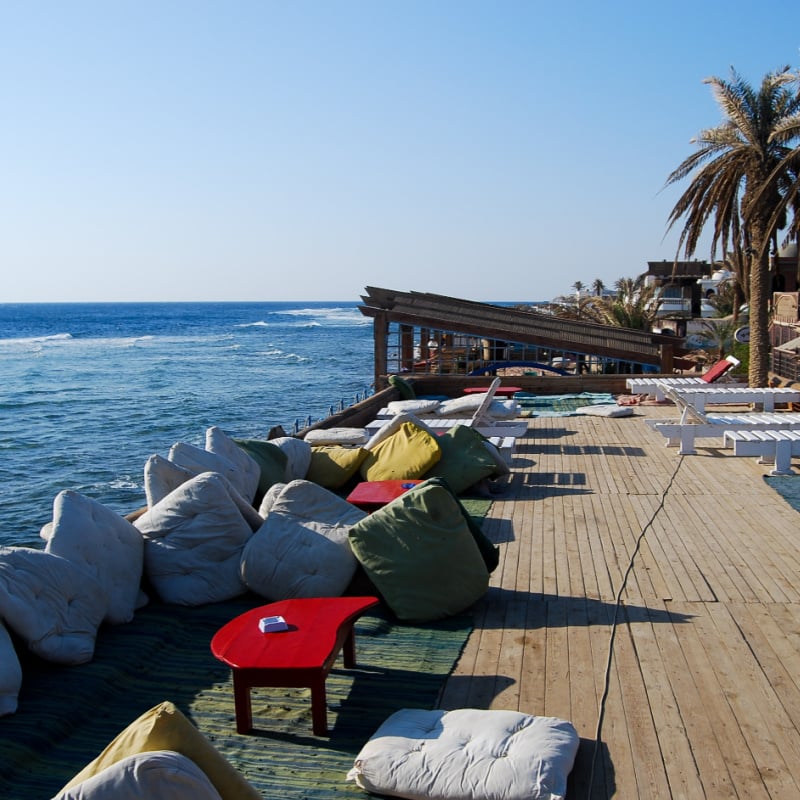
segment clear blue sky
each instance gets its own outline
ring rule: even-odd
[[[575,280],[612,282],[646,271],[646,261],[674,257],[678,234],[665,235],[667,216],[680,191],[662,190],[668,173],[692,152],[691,137],[721,119],[704,77],[727,76],[732,65],[756,86],[765,73],[783,66],[800,67],[800,7],[793,1],[759,7],[750,0],[638,2],[520,2],[452,0],[347,2],[154,0],[53,1],[0,0],[0,101],[2,105],[0,191],[1,302],[163,300],[357,300],[365,286],[436,292],[478,300],[541,300],[567,293]]]

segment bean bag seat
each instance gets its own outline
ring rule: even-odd
[[[287,436],[269,440],[272,444],[280,448],[287,458],[284,481],[288,482],[298,479],[305,479],[311,462],[311,444],[303,439]]]
[[[6,627],[0,621],[0,716],[16,713],[18,705],[18,698],[22,682],[22,669],[13,643]]]
[[[155,590],[165,602],[189,606],[222,601],[242,594],[246,589],[239,576],[239,563],[244,546],[263,521],[256,511],[235,491],[224,477],[217,473],[202,473],[181,486],[133,522],[144,537],[144,555],[145,571]]]
[[[352,477],[358,473],[359,468],[367,456],[368,451],[363,448],[330,445],[326,446],[313,446],[310,466],[306,478],[310,481],[330,490],[337,490],[346,484]]]
[[[238,445],[234,439],[229,436],[220,428],[215,425],[206,429],[205,444],[206,450],[222,457],[234,465],[238,473],[237,480],[233,482],[235,487],[248,502],[253,503],[261,477],[261,467],[249,453]]]
[[[185,482],[197,474],[193,471],[169,460],[155,453],[146,460],[144,467],[144,485],[147,507],[149,508],[155,505]]]
[[[303,439],[312,446],[325,445],[335,445],[357,447],[364,445],[369,438],[366,428],[340,427],[323,429],[323,428],[310,430]]]
[[[197,475],[207,472],[219,473],[226,478],[239,494],[252,504],[257,486],[257,481],[253,483],[249,474],[245,475],[238,466],[225,457],[183,442],[178,442],[171,447],[168,456],[168,460]]]
[[[115,625],[132,620],[138,604],[144,557],[144,542],[140,531],[120,515],[100,503],[73,490],[59,492],[54,501],[53,529],[45,547],[47,552],[60,556],[82,567],[94,577],[104,589],[106,600],[105,621]]]
[[[287,485],[284,481],[273,485],[265,494],[259,507],[258,511],[262,519],[266,517],[285,486]]]
[[[415,422],[409,420],[401,423],[396,430],[376,443],[370,442],[366,448],[368,452],[359,469],[361,476],[368,481],[411,479],[418,479],[422,477],[437,464],[441,457],[442,451],[437,436]]]
[[[275,484],[285,480],[287,456],[279,447],[267,440],[244,439],[234,439],[238,447],[244,450],[259,466],[259,479],[253,503],[257,508],[267,491]]]
[[[62,557],[40,550],[24,547],[0,547],[0,616],[9,628],[23,640],[31,651],[43,659],[61,664],[74,665],[90,662],[93,657],[97,632],[107,610],[106,592],[97,580],[82,567]]]
[[[245,546],[241,560],[241,577],[248,588],[271,601],[303,597],[340,596],[352,580],[358,565],[349,543],[348,535],[349,527],[365,517],[365,513],[332,492],[309,481],[296,480],[287,484],[275,500],[263,524]]]
[[[475,429],[462,425],[454,425],[437,438],[443,454],[437,464],[424,477],[443,477],[451,490],[457,494],[461,494],[480,481],[497,473],[498,467],[496,460],[486,447],[488,441]]]
[[[173,703],[167,701],[154,706],[136,719],[115,737],[98,756],[69,781],[60,791],[64,792],[79,785],[108,768],[133,755],[164,750],[177,752],[189,759],[203,771],[223,800],[262,800],[262,797]],[[142,797],[160,798],[164,795],[152,794]]]
[[[429,621],[457,614],[470,606],[487,591],[489,579],[489,570],[467,522],[463,508],[451,491],[441,481],[431,480],[422,483],[353,525],[349,532],[350,545],[367,575],[398,619],[412,621]]]
[[[418,417],[409,413],[404,413],[395,415],[384,422],[375,432],[364,446],[364,449],[373,450],[377,445],[397,432],[404,423],[409,422],[433,435],[436,435],[432,429],[422,420]]]
[[[174,751],[162,750],[130,755],[82,782],[58,793],[52,800],[147,800],[152,797],[161,800],[221,800],[220,795],[203,771],[188,758]]]
[[[402,400],[411,400],[416,399],[416,394],[412,384],[403,378],[397,375],[390,375],[387,382],[392,386],[397,389]]]
[[[403,709],[390,716],[362,748],[347,778],[370,793],[420,800],[564,800],[568,776],[573,766],[579,743],[579,736],[571,723],[561,719],[528,715],[517,711],[467,709],[445,710]]]

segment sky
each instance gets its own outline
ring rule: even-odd
[[[758,11],[751,0],[638,2],[476,0],[280,0],[101,0],[0,0],[0,302],[318,300],[358,301],[366,286],[435,293],[481,301],[544,301],[570,292],[573,283],[613,282],[646,272],[648,261],[675,258],[679,231],[667,232],[667,218],[685,185],[664,187],[668,174],[695,149],[691,137],[722,120],[705,77],[729,77],[732,66],[756,87],[770,70],[800,67],[800,5],[779,0]],[[695,257],[711,257],[705,243]]]

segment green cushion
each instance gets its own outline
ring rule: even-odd
[[[358,448],[331,445],[312,447],[311,462],[306,479],[330,490],[335,490],[344,486],[351,477],[355,475],[367,455],[367,451],[362,448]]]
[[[396,375],[391,375],[388,379],[389,384],[397,389],[400,394],[402,400],[411,400],[416,399],[416,395],[415,391],[410,383],[404,379]]]
[[[257,507],[270,487],[286,480],[287,455],[282,449],[266,440],[246,439],[234,439],[235,443],[258,463],[261,472],[253,504]]]
[[[499,563],[499,549],[484,533],[481,526],[471,514],[467,510],[458,498],[453,495],[455,500],[459,507],[474,539],[484,560],[485,565],[490,573],[494,571]],[[426,483],[434,484],[442,486],[452,492],[452,490],[445,479],[440,477],[435,477],[426,480]]]
[[[443,477],[453,492],[460,494],[481,480],[495,474],[497,467],[495,460],[485,445],[485,438],[474,429],[463,425],[455,425],[437,438],[443,453],[440,460],[424,477]]]
[[[349,536],[352,549],[370,579],[399,620],[428,621],[454,615],[468,608],[487,591],[489,580],[489,573],[457,499],[442,482],[426,481],[350,527]]]
[[[437,436],[409,421],[401,424],[396,431],[370,449],[360,468],[360,473],[365,480],[372,481],[406,479],[417,479],[422,477],[434,467],[441,457],[441,449]]]

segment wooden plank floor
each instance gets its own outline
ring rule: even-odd
[[[697,455],[682,457],[642,421],[647,416],[674,416],[674,408],[637,405],[634,418],[569,417],[531,419],[528,436],[518,441],[511,483],[503,498],[494,503],[483,529],[502,549],[489,592],[476,607],[476,628],[440,697],[440,707],[506,708],[571,719],[582,740],[570,783],[569,798],[800,798],[800,516],[762,479],[769,469],[750,458],[737,458],[716,439],[700,439]]]

